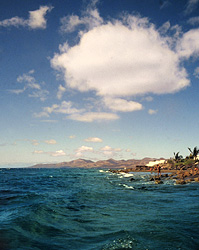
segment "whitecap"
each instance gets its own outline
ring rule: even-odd
[[[133,174],[126,173],[122,175],[125,177],[131,177],[135,175]]]
[[[126,185],[127,184],[119,184],[119,185],[124,187],[128,189],[134,189],[134,187]]]

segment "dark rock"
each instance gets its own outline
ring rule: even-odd
[[[193,179],[195,180],[193,181],[199,182],[199,177],[197,177]]]
[[[185,180],[181,179],[177,180],[176,179],[176,184],[180,184],[181,185],[186,184]]]
[[[163,184],[163,181],[159,180],[157,180],[156,179],[155,184]]]
[[[186,182],[193,182],[194,180],[194,178],[190,178],[186,179]]]

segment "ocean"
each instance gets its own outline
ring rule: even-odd
[[[178,249],[187,250],[199,250],[199,183],[192,183],[184,185],[176,185],[174,180],[167,180],[159,186],[150,180],[150,173],[114,174],[105,170],[72,168],[64,169],[2,169],[0,171],[0,250],[119,250],[123,249],[146,250],[174,250]]]

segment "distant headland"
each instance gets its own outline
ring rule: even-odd
[[[145,166],[151,162],[160,161],[164,161],[166,160],[162,158],[158,159],[154,158],[149,158],[147,157],[140,160],[136,159],[122,160],[116,160],[112,159],[104,160],[100,160],[95,162],[90,160],[80,159],[75,160],[67,162],[42,164],[37,164],[30,167],[31,168],[69,168],[73,167],[84,168],[117,168],[115,169],[123,168],[127,168],[136,169],[137,166]]]

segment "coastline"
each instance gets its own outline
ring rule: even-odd
[[[135,169],[137,170],[131,169],[109,169],[109,171],[113,173],[120,174],[124,173],[125,174],[135,172],[139,173],[140,172],[147,173],[151,174],[151,178],[150,180],[155,182],[155,184],[163,184],[164,180],[166,180],[170,179],[175,180],[176,184],[182,185],[183,184],[187,184],[191,182],[198,182],[199,184],[199,170],[196,166],[185,169],[176,170],[172,169],[165,169],[161,170],[160,174],[158,174],[158,171],[154,169],[150,170],[141,170]],[[133,177],[131,180],[133,181]]]

